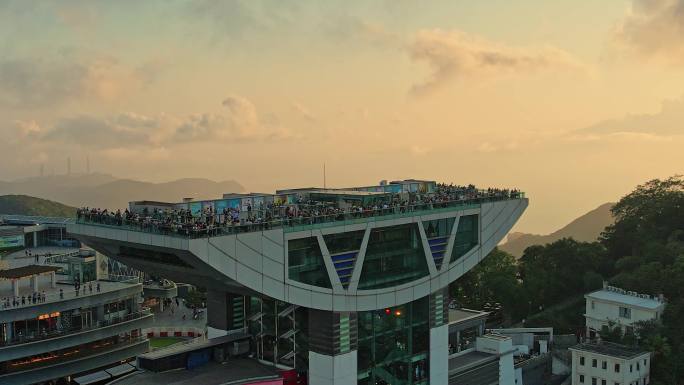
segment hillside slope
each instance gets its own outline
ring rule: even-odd
[[[40,177],[8,182],[0,182],[0,194],[28,195],[59,202],[76,207],[86,206],[113,209],[123,208],[127,207],[129,201],[140,200],[151,200],[177,202],[186,197],[199,198],[217,198],[228,192],[243,192],[245,188],[235,181],[216,182],[208,179],[196,178],[181,179],[163,183],[155,183],[116,178],[105,174],[91,174],[87,175],[68,175]]]
[[[600,234],[606,227],[614,222],[610,209],[613,207],[614,203],[605,203],[597,208],[579,217],[560,229],[548,235],[541,235],[522,233],[512,233],[507,237],[507,242],[499,246],[499,248],[517,257],[521,256],[527,247],[538,244],[542,245],[553,242],[559,239],[572,237],[575,240],[588,242],[595,241]]]
[[[33,216],[68,217],[75,217],[76,213],[76,208],[72,207],[48,200],[33,197],[25,195],[4,195],[0,197],[0,214],[28,215]]]

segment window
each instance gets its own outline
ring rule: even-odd
[[[597,380],[596,378],[592,378],[592,385],[597,385]]]
[[[597,361],[596,359],[592,359],[592,367],[596,368],[597,366]]]
[[[620,373],[620,364],[616,363],[614,366],[614,369],[615,373]]]
[[[579,381],[580,383],[584,383],[584,375],[579,375]]]
[[[315,286],[327,288],[331,288],[331,284],[319,245],[317,237],[310,237],[305,238],[289,240],[288,245],[289,279]]]
[[[647,366],[647,359],[645,359],[643,360],[644,366]]]
[[[478,215],[469,215],[465,216],[462,216],[459,220],[458,226],[453,248],[450,262],[454,262],[464,255],[478,244],[479,238],[479,234]]]
[[[621,385],[621,383],[617,382],[615,382],[614,385]]]
[[[379,289],[399,285],[429,275],[428,267],[420,234],[417,223],[409,223],[409,224],[386,227],[375,228],[371,230],[358,287],[361,290]]]
[[[595,301],[592,300],[591,303],[591,309],[594,310],[595,308]]]
[[[636,367],[637,371],[640,371],[640,364],[638,361]]]
[[[630,308],[620,307],[619,310],[619,316],[623,318],[630,319],[631,319],[631,310]]]
[[[602,361],[602,368],[603,370],[607,370],[607,361],[603,360],[605,361]]]
[[[630,373],[633,372],[633,366],[634,365],[630,364]]]
[[[585,358],[584,356],[580,356],[579,359],[579,364],[582,366],[586,365],[585,364]]]
[[[601,383],[602,385],[606,385],[607,383],[607,382],[605,379],[601,381]]]

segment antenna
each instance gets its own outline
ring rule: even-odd
[[[86,158],[86,174],[90,174],[90,164],[89,155],[87,155]]]
[[[325,162],[323,162],[323,179],[324,189],[327,188],[326,183],[326,169]]]

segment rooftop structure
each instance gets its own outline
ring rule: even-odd
[[[185,282],[207,288],[208,337],[215,337],[241,332],[253,337],[252,354],[261,361],[307,373],[310,384],[445,384],[449,383],[449,313],[446,287],[480,262],[498,244],[526,209],[528,202],[523,193],[512,190],[445,185],[427,181],[408,180],[368,187],[340,189],[306,189],[282,190],[273,195],[249,194],[204,201],[178,202],[172,211],[136,206],[118,214],[90,209],[81,211],[78,221],[67,225],[68,232],[96,250],[127,265],[178,282]]]
[[[33,256],[26,257],[22,250],[2,257],[7,269],[0,270],[0,383],[4,385],[41,383],[55,380],[126,360],[148,349],[148,341],[140,331],[152,323],[152,313],[138,306],[143,286],[136,281],[117,281],[88,279],[86,268],[90,263],[84,257],[76,275],[61,263],[50,264],[55,258],[41,254],[37,266]],[[80,287],[76,287],[72,282],[75,275],[82,278]],[[53,256],[58,256],[58,248],[50,247]],[[69,248],[64,252],[69,255],[74,254]]]
[[[604,343],[582,343],[570,348],[572,356],[572,385],[599,384],[649,384],[651,353],[641,349],[617,344],[602,342]]]

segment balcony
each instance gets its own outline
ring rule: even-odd
[[[80,373],[132,358],[149,350],[149,341],[143,336],[122,339],[116,342],[105,342],[83,346],[75,347],[67,352],[54,352],[46,353],[40,357],[35,357],[30,361],[9,364],[5,364],[0,372],[0,384],[7,385],[19,385],[37,383]]]
[[[0,345],[0,357],[5,361],[41,354],[46,352],[55,351],[121,334],[136,329],[144,329],[152,326],[154,317],[149,308],[145,310],[107,321],[98,322],[88,327],[84,328],[65,330],[59,330],[43,334],[37,334],[33,336],[16,338]]]

